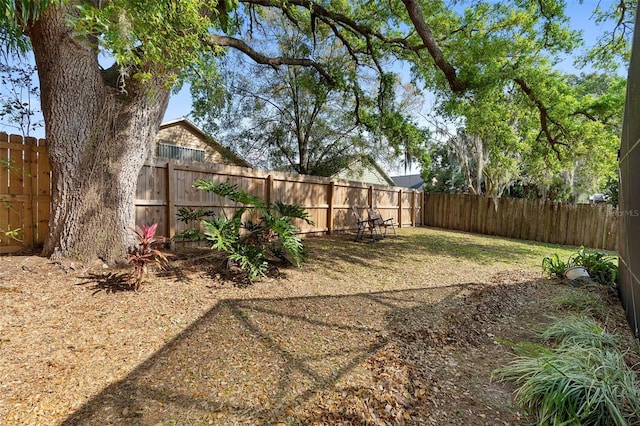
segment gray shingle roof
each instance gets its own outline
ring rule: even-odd
[[[414,189],[420,189],[424,184],[422,177],[418,174],[414,175],[409,175],[390,177],[394,182],[396,186]]]

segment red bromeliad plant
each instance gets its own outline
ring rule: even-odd
[[[158,224],[156,223],[148,227],[143,224],[132,229],[137,240],[137,245],[129,250],[128,263],[133,264],[133,271],[130,275],[131,282],[135,290],[138,290],[148,271],[147,265],[152,261],[160,265],[168,261],[166,255],[158,250],[154,246],[165,241],[165,237],[156,237],[155,234]]]

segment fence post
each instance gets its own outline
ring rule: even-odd
[[[420,190],[420,216],[421,220],[420,225],[422,226],[426,226],[426,198],[424,190]]]
[[[167,172],[166,176],[167,182],[167,208],[168,230],[168,237],[172,241],[175,234],[175,224],[176,220],[175,213],[174,181],[174,164],[171,162],[167,162]]]
[[[265,183],[265,199],[266,203],[270,204],[273,200],[272,201],[273,195],[273,177],[270,173],[266,178]]]
[[[402,189],[399,189],[398,192],[398,227],[401,228],[402,228],[402,199],[403,193]]]
[[[370,208],[374,208],[373,201],[373,187],[371,184],[368,188],[368,207]]]
[[[24,194],[27,197],[25,201],[25,217],[24,221],[25,227],[24,238],[25,244],[27,244],[31,247],[33,247],[35,242],[34,233],[35,228],[34,217],[34,208],[33,181],[38,178],[34,174],[32,165],[34,153],[32,146],[37,145],[37,140],[31,136],[24,139],[25,155],[24,153],[23,161]]]
[[[328,186],[327,193],[328,210],[327,211],[327,231],[328,235],[331,235],[333,231],[333,224],[334,206],[333,202],[335,186],[335,182],[331,181]]]

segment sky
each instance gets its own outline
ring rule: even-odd
[[[578,0],[566,0],[567,7],[566,12],[570,18],[572,27],[579,30],[583,30],[583,36],[587,46],[593,45],[597,39],[603,32],[603,28],[595,24],[591,19],[593,9],[599,4],[604,8],[617,0],[584,0],[582,3]],[[191,98],[187,85],[178,93],[172,96],[164,116],[164,121],[168,121],[184,117],[188,117],[191,110]],[[569,58],[560,65],[561,69],[568,72],[577,72],[573,66],[572,59]],[[389,175],[392,176],[405,174],[404,168],[397,168],[392,170],[386,170]],[[8,133],[16,133],[16,130],[5,126],[0,121],[0,131],[4,131]],[[44,137],[44,128],[39,128],[34,132],[33,136],[40,137]],[[420,170],[410,169],[406,174],[418,174]]]

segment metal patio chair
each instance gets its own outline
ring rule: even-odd
[[[352,213],[356,221],[357,225],[357,231],[355,241],[361,241],[367,231],[369,232],[371,242],[376,241],[382,238],[379,227],[369,218],[365,219],[361,216],[357,207],[351,206]]]
[[[372,208],[368,208],[367,211],[369,219],[373,224],[373,225],[379,229],[384,229],[384,233],[381,233],[382,236],[386,237],[387,233],[387,229],[390,227],[393,231],[393,235],[397,237],[396,227],[393,218],[383,219],[380,213],[377,209]]]

